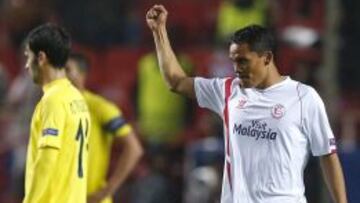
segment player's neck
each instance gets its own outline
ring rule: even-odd
[[[64,68],[60,69],[59,69],[52,67],[47,67],[45,72],[44,73],[43,82],[42,86],[43,86],[51,82],[59,79],[66,78],[66,73]]]
[[[81,78],[80,76],[77,87],[81,92],[85,91],[86,87],[85,88],[86,81],[85,77],[86,78],[83,74]]]
[[[262,84],[257,87],[257,88],[261,89],[265,89],[284,80],[284,78],[278,71],[277,67],[272,63],[268,68],[268,72],[266,77]]]
[[[78,85],[80,86],[76,86],[80,92],[84,92],[85,90],[85,86],[83,85]]]

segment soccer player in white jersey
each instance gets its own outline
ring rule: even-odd
[[[160,68],[165,80],[172,91],[192,98],[196,98],[200,106],[207,108],[217,113],[224,120],[225,142],[225,160],[221,202],[226,203],[305,203],[303,173],[309,155],[319,156],[324,177],[334,201],[338,203],[347,203],[343,174],[336,151],[334,136],[330,128],[324,105],[317,92],[309,86],[280,75],[274,62],[274,57],[273,53],[274,41],[268,30],[259,26],[249,26],[235,32],[230,43],[229,53],[237,78],[221,78],[207,79],[198,77],[192,78],[186,75],[179,64],[170,44],[167,33],[166,24],[168,12],[162,5],[154,5],[146,14],[147,23],[153,34]]]

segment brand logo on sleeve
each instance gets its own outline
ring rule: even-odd
[[[245,105],[247,102],[248,101],[244,98],[240,98],[236,107],[236,108],[241,109],[243,109]]]
[[[58,134],[58,130],[53,128],[47,128],[43,130],[42,135],[45,136],[57,136]]]
[[[278,119],[282,118],[285,114],[285,107],[281,104],[276,104],[276,105],[272,107],[271,112],[273,118]]]

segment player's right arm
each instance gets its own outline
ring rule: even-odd
[[[63,137],[64,132],[65,118],[65,114],[63,109],[62,104],[57,98],[49,97],[42,104],[40,112],[41,121],[40,128],[40,135],[36,135],[39,139],[37,145],[37,152],[34,163],[31,167],[29,176],[29,180],[28,191],[23,203],[32,203],[47,202],[49,197],[50,185],[54,178],[54,171],[56,171],[57,163],[61,147],[61,137]]]
[[[57,161],[57,158],[60,150],[52,147],[46,147],[40,149],[36,158],[32,171],[31,179],[29,187],[29,191],[24,200],[23,203],[33,203],[46,202],[47,196],[44,195],[50,186],[50,182],[53,177],[53,171],[55,170],[55,166]]]
[[[156,46],[156,50],[159,64],[161,72],[165,80],[171,91],[187,96],[191,98],[195,98],[194,81],[192,77],[187,76],[181,67],[172,49],[168,36],[166,28],[166,24],[168,12],[162,5],[155,5],[146,13],[146,20],[149,27],[152,31],[154,40]]]

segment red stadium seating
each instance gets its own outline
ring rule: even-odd
[[[142,0],[138,9],[138,16],[145,16],[146,11],[154,4],[163,4],[167,9],[169,13],[168,24],[168,28],[171,35],[170,37],[175,40],[174,43],[178,43],[182,45],[187,44],[203,44],[211,41],[215,30],[215,25],[218,12],[219,0],[214,0],[210,1],[204,0],[164,0],[156,1]],[[142,26],[144,30],[143,41],[146,42],[152,42],[150,30],[149,32],[145,21],[144,19]]]
[[[103,62],[104,68],[103,70],[105,83],[104,84],[105,88],[103,89],[108,97],[119,104],[122,108],[126,117],[130,118],[134,118],[133,102],[133,98],[135,89],[137,73],[137,64],[139,59],[143,52],[142,50],[131,48],[111,48],[106,51],[106,54],[103,59],[104,63]]]
[[[311,28],[315,29],[317,32],[322,33],[324,32],[325,24],[325,0],[315,0],[317,1],[307,0],[302,1],[296,0],[281,0],[278,2],[280,13],[280,15],[277,22],[275,22],[275,27],[279,32],[285,28],[290,25],[300,25]]]
[[[18,55],[19,57],[22,53],[20,49],[19,52],[13,48],[9,47],[4,47],[0,49],[0,61],[6,70],[10,80],[11,80],[16,77],[16,75],[20,72],[21,68],[25,68],[25,61],[23,62],[20,61]]]

